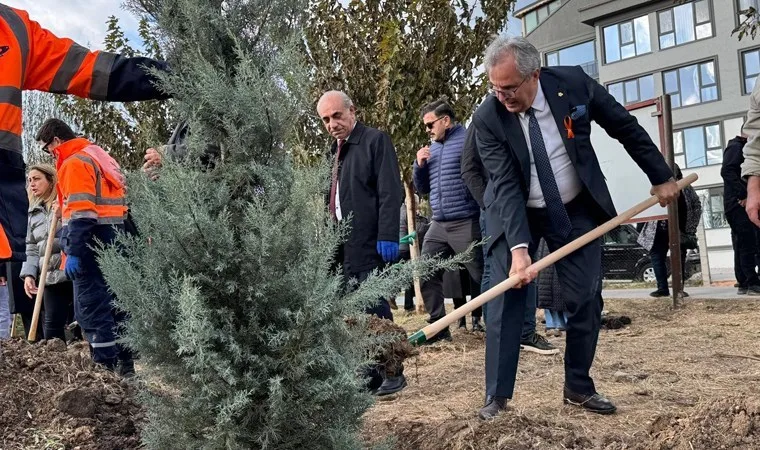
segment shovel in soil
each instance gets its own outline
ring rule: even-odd
[[[528,267],[527,272],[538,272],[548,267],[575,251],[607,233],[642,212],[658,203],[657,196],[651,196],[650,198],[634,206],[612,219],[564,246]],[[427,340],[472,311],[519,284],[521,278],[517,275],[513,275],[440,319],[411,335],[407,340],[414,345],[424,344]],[[685,177],[677,183],[680,190],[693,183],[699,178],[695,173]]]

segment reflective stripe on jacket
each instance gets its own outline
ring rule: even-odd
[[[99,100],[126,101],[166,98],[154,85],[155,80],[143,66],[165,69],[165,64],[146,58],[126,58],[116,54],[102,51],[91,51],[67,38],[59,38],[30,19],[27,12],[0,4],[0,148],[21,152],[22,108],[22,90],[37,90],[55,93],[68,94]]]

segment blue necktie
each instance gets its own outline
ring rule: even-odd
[[[526,112],[529,119],[529,134],[535,166],[545,202],[550,221],[556,232],[564,238],[568,237],[572,229],[572,225],[560,194],[538,122],[535,116],[535,109],[529,108]]]

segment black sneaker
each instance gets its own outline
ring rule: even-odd
[[[543,355],[551,355],[559,353],[559,349],[554,346],[543,336],[538,333],[534,333],[528,340],[521,341],[520,349],[523,350],[537,353]]]
[[[747,295],[748,293],[748,289],[747,287],[743,287],[739,286],[737,290],[737,295]]]
[[[663,297],[669,297],[670,295],[669,291],[665,291],[657,290],[650,293],[651,298],[652,297],[658,298]]]
[[[749,286],[746,291],[746,293],[747,295],[758,296],[760,295],[760,286]]]

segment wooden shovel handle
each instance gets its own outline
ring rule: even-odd
[[[36,295],[34,308],[31,325],[28,335],[28,341],[34,341],[37,339],[37,329],[42,303],[43,293],[46,283],[47,274],[53,246],[55,238],[58,219],[56,211],[53,211],[46,246],[45,253],[39,279],[38,287],[38,291]]]
[[[526,271],[530,272],[538,272],[550,266],[566,256],[602,236],[625,222],[658,203],[657,197],[653,195],[646,200],[641,202],[610,220],[548,255],[542,259],[533,263]],[[477,308],[488,302],[519,284],[520,280],[519,276],[513,275],[440,319],[411,335],[408,339],[413,345],[418,345],[423,343],[428,339]],[[677,182],[679,190],[694,183],[699,177],[695,174],[691,174]]]

